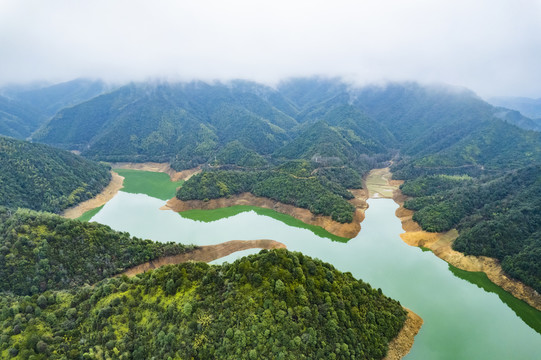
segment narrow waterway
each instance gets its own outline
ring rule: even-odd
[[[306,229],[292,227],[270,217],[259,215],[251,211],[210,222],[206,222],[183,218],[175,212],[159,210],[164,201],[144,195],[119,192],[117,196],[107,203],[92,219],[133,235],[158,241],[172,241],[202,245],[214,244],[235,239],[273,239],[286,244],[289,250],[298,251],[331,263],[341,271],[347,271],[381,289],[385,294],[398,300],[423,318],[424,324],[407,359],[541,359],[541,335],[523,321],[499,296],[459,277],[465,276],[431,253],[407,245],[398,237],[402,231],[401,224],[394,214],[398,206],[391,199],[371,199],[360,234],[346,243],[336,242],[318,236]],[[517,300],[510,300],[523,318],[533,309],[524,306]],[[259,250],[247,250],[216,261],[231,261]],[[531,309],[525,312],[520,309]]]

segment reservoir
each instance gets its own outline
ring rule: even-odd
[[[369,207],[359,235],[347,242],[334,241],[331,237],[321,236],[306,228],[293,226],[269,216],[259,214],[249,208],[242,212],[242,208],[210,210],[200,219],[192,215],[187,218],[172,211],[159,210],[165,201],[143,194],[134,194],[121,191],[90,220],[106,224],[119,231],[127,231],[134,236],[160,241],[173,241],[187,244],[206,245],[215,244],[231,240],[271,239],[284,243],[290,251],[299,251],[332,264],[338,269],[370,283],[373,287],[382,289],[384,294],[400,301],[402,305],[422,316],[424,322],[407,359],[541,359],[541,313],[513,297],[488,281],[484,274],[472,273],[453,268],[430,252],[405,244],[398,235],[403,232],[400,221],[394,214],[398,206],[392,199],[368,199]],[[242,256],[260,251],[254,249],[235,253],[214,262],[232,261]],[[213,210],[218,215],[212,216]]]

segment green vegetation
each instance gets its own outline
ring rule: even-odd
[[[96,208],[88,211],[84,213],[84,214],[77,218],[77,220],[84,222],[87,222],[102,209],[104,205],[101,206]]]
[[[436,176],[407,181],[402,187],[406,194],[419,196],[406,202],[404,206],[416,211],[413,217],[425,230],[440,232],[456,227],[459,231],[459,236],[453,244],[455,249],[466,254],[489,256],[499,259],[505,272],[541,292],[541,266],[539,262],[541,251],[540,235],[541,231],[541,166],[531,166],[500,175],[479,178]]]
[[[34,294],[53,289],[63,289],[85,284],[91,284],[120,272],[127,268],[162,256],[178,254],[187,251],[193,247],[172,243],[157,243],[132,237],[127,233],[116,232],[107,226],[96,223],[85,223],[75,220],[69,220],[53,214],[20,209],[14,212],[8,209],[0,207],[0,291],[7,291],[22,295]]]
[[[124,277],[104,281],[94,287],[85,287],[59,292],[50,291],[30,297],[4,296],[0,301],[1,357],[18,356],[22,358],[49,359],[72,358],[121,358],[146,359],[150,358],[239,359],[277,358],[282,359],[380,359],[385,355],[388,343],[402,327],[407,315],[398,302],[388,298],[362,281],[356,280],[348,273],[340,273],[333,266],[300,254],[281,250],[269,251],[263,250],[259,255],[252,255],[222,266],[212,266],[202,263],[186,263],[150,271],[131,279]]]
[[[278,171],[267,170],[250,172],[232,171],[218,171],[204,172],[194,176],[179,189],[177,197],[182,200],[205,200],[249,192],[257,196],[265,197],[296,206],[308,209],[313,213],[330,216],[335,220],[343,223],[352,221],[354,208],[343,196],[349,194],[349,199],[353,196],[339,185],[330,190],[316,177],[301,178],[294,175]]]
[[[45,145],[35,144],[3,137],[0,137],[0,200],[0,205],[12,208],[22,207],[31,209],[48,211],[57,213],[84,200],[91,198],[101,191],[110,182],[111,176],[107,167],[62,150],[55,149]]]
[[[177,188],[181,186],[184,181],[180,181],[172,182],[168,174],[163,173],[137,170],[121,169],[114,169],[115,172],[124,177],[123,186],[122,191],[129,193],[141,193],[163,200],[169,200],[175,196]]]
[[[271,209],[263,208],[254,206],[240,205],[209,210],[201,210],[197,209],[179,212],[179,215],[185,218],[197,221],[210,222],[234,216],[243,212],[253,211],[260,215],[267,216],[282,222],[289,226],[306,229],[311,231],[318,236],[340,242],[346,242],[350,239],[346,238],[340,237],[330,233],[321,227],[308,224],[289,215],[278,212]]]

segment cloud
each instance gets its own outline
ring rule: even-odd
[[[161,78],[178,80],[243,78],[272,83],[284,77],[318,74],[347,77],[360,83],[387,80],[415,80],[425,82],[442,82],[469,87],[483,96],[502,95],[541,96],[541,2],[537,0],[465,1],[403,0],[311,1],[252,1],[108,0],[79,1],[75,0],[7,0],[0,3],[0,83],[41,80],[60,81],[80,77],[97,77],[112,81],[144,80],[150,78]]]

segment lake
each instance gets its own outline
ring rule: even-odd
[[[127,231],[135,236],[160,241],[172,241],[190,244],[204,245],[215,244],[230,240],[271,239],[283,242],[291,251],[299,251],[333,264],[338,270],[351,272],[355,277],[368,282],[375,288],[381,288],[386,295],[398,300],[423,318],[424,325],[415,339],[415,343],[407,359],[541,359],[541,313],[489,282],[483,274],[471,273],[453,268],[430,252],[425,252],[418,248],[408,246],[398,237],[402,230],[400,220],[394,216],[398,205],[391,199],[370,199],[360,234],[346,243],[319,236],[309,229],[289,225],[270,216],[259,214],[249,208],[244,213],[234,208],[229,215],[228,210],[221,209],[218,216],[201,216],[206,221],[200,221],[192,214],[189,219],[171,211],[158,210],[165,201],[142,194],[132,194],[121,191],[90,219],[105,224],[119,231]],[[260,251],[255,249],[233,254],[213,262],[233,261],[242,256]]]

